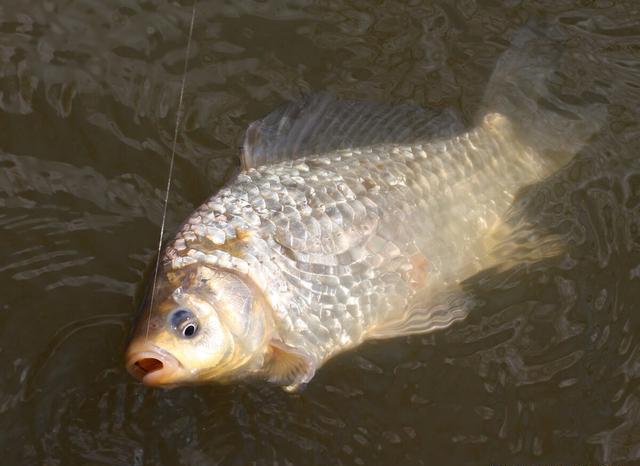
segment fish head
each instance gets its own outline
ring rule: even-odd
[[[234,273],[206,265],[196,264],[174,271],[164,271],[158,276],[153,297],[149,296],[144,304],[142,316],[135,328],[134,333],[126,352],[126,366],[130,373],[146,385],[168,387],[177,385],[202,383],[214,380],[220,382],[242,378],[257,370],[262,364],[270,327],[267,310],[261,295],[249,281]]]

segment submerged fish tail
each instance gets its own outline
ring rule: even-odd
[[[566,164],[602,126],[606,114],[603,104],[586,104],[571,96],[563,95],[555,84],[562,75],[562,70],[575,66],[580,57],[562,48],[562,33],[547,24],[530,24],[515,34],[509,49],[502,54],[495,66],[484,95],[480,117],[495,112],[507,117],[520,140],[548,159],[554,170]]]

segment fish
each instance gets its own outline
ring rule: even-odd
[[[159,256],[158,272],[124,357],[128,371],[147,386],[164,387],[211,382],[228,383],[261,379],[295,392],[310,382],[319,368],[334,356],[371,340],[437,331],[465,318],[470,310],[465,304],[441,305],[442,297],[465,278],[490,264],[490,252],[484,240],[512,204],[517,191],[560,170],[602,125],[602,108],[553,99],[547,83],[562,53],[550,38],[534,31],[516,36],[512,46],[499,58],[488,84],[478,118],[469,126],[450,110],[427,110],[411,104],[394,105],[339,99],[326,94],[313,94],[285,105],[248,127],[243,146],[240,172],[189,216]]]

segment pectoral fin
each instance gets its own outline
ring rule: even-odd
[[[271,340],[269,347],[270,354],[265,367],[266,377],[269,382],[279,385],[282,385],[285,390],[290,392],[297,391],[312,379],[315,373],[315,365],[311,357],[301,350],[289,346],[279,340]]]

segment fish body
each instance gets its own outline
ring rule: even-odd
[[[333,356],[372,338],[385,338],[443,328],[467,315],[461,307],[439,311],[433,307],[433,296],[482,267],[488,255],[482,239],[510,205],[517,190],[547,176],[568,160],[550,157],[516,128],[508,114],[486,111],[475,127],[452,134],[437,134],[427,140],[407,138],[389,128],[399,126],[388,111],[379,130],[388,136],[373,144],[353,141],[380,111],[364,106],[353,106],[347,115],[323,107],[325,101],[312,99],[301,106],[278,113],[248,129],[242,172],[200,207],[184,223],[161,255],[156,290],[127,352],[128,370],[150,385],[171,385],[215,380],[226,381],[257,377],[294,389],[310,381],[318,367]],[[333,133],[342,141],[329,151],[313,152],[319,141]],[[299,134],[282,134],[282,127],[295,127],[301,121]],[[280,138],[286,140],[278,149],[273,141]],[[336,126],[333,119],[349,123]]]
[[[167,272],[198,263],[231,270],[255,284],[269,304],[273,314],[274,333],[285,345],[303,350],[316,367],[335,354],[360,343],[386,323],[402,319],[413,297],[424,289],[436,289],[457,281],[472,262],[481,260],[478,242],[512,201],[516,189],[540,178],[548,171],[537,154],[513,139],[505,117],[492,113],[479,128],[448,140],[411,146],[383,145],[350,149],[249,169],[196,210],[166,249],[162,262]]]

